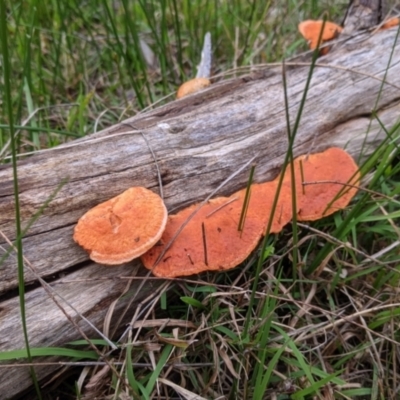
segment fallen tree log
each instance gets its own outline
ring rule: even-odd
[[[18,170],[19,177],[22,223],[25,228],[38,212],[38,217],[23,236],[24,255],[39,276],[44,278],[97,327],[101,326],[109,305],[122,294],[126,283],[112,277],[135,274],[139,261],[116,268],[105,268],[88,261],[88,255],[72,241],[72,231],[79,217],[90,208],[132,186],[143,186],[160,193],[158,173],[159,168],[165,203],[170,211],[204,198],[226,179],[252,158],[257,165],[255,177],[256,181],[266,181],[275,177],[279,171],[288,147],[281,66],[265,66],[249,75],[216,84],[203,92],[129,119],[120,124],[85,138],[35,155],[20,162]],[[400,120],[400,49],[396,29],[387,31],[360,34],[336,45],[334,51],[319,60],[314,72],[293,150],[295,156],[336,146],[345,148],[358,160],[374,152],[387,134],[371,116],[375,111],[388,130]],[[26,300],[30,346],[59,346],[81,336],[47,293],[27,266],[24,281],[29,285]],[[24,348],[16,290],[18,285],[15,253],[11,251],[0,268],[0,351]],[[10,166],[1,166],[0,171],[0,232],[10,240],[15,240],[13,177]],[[288,65],[287,76],[290,121],[293,125],[300,105],[309,71],[309,64],[296,61]],[[1,369],[0,384],[7,396],[16,395],[31,384],[27,367]],[[245,186],[249,170],[244,170],[226,184],[217,195],[225,195]],[[67,306],[64,307],[85,333],[97,337],[92,328]],[[156,280],[143,286],[134,301],[136,305],[162,282]],[[116,313],[125,308],[132,298],[126,297],[117,302]],[[55,368],[41,367],[37,369],[39,378],[46,377]],[[5,239],[0,238],[0,258],[10,248]],[[131,291],[137,291],[140,283],[132,282]]]

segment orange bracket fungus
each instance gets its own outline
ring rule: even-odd
[[[283,180],[274,212],[272,210],[280,178],[270,182],[250,185],[250,201],[245,202],[247,189],[240,190],[229,197],[222,197],[210,200],[202,206],[195,204],[169,217],[162,199],[156,194],[144,188],[132,187],[121,194],[93,208],[80,218],[74,230],[74,240],[89,252],[91,259],[99,263],[112,265],[127,262],[140,256],[146,268],[150,269],[158,277],[171,278],[191,275],[206,271],[228,270],[235,267],[246,259],[256,247],[269,224],[269,233],[278,233],[292,218],[292,198],[296,197],[297,221],[313,221],[324,217],[346,207],[356,193],[360,177],[358,168],[351,156],[340,148],[331,148],[323,152],[299,157],[294,160],[295,193],[292,193],[292,175],[290,164],[283,173]],[[246,211],[244,222],[241,221],[241,215],[246,202]]]
[[[195,78],[188,81],[182,84],[179,88],[177,92],[176,98],[179,99],[199,91],[207,87],[211,84],[210,80],[208,78],[204,78],[198,77],[200,78]]]
[[[210,77],[211,69],[212,50],[211,49],[211,34],[208,32],[205,34],[203,47],[201,55],[201,61],[198,67],[196,78],[190,80],[182,84],[179,88],[177,92],[176,98],[179,99],[191,94],[195,93],[207,87],[211,84],[209,77]]]
[[[302,22],[298,25],[298,29],[301,34],[308,42],[310,49],[313,50],[317,48],[319,36],[323,26],[323,20],[307,20]],[[330,21],[326,21],[324,27],[321,39],[321,45],[325,42],[335,39],[342,31],[343,29],[342,27]],[[321,54],[324,55],[328,52],[327,48],[321,49]]]
[[[241,231],[237,230],[246,193],[246,189],[239,191],[228,197],[222,197],[210,200],[197,211],[180,233],[176,235],[178,231],[198,207],[197,203],[169,217],[167,225],[160,242],[141,257],[145,267],[151,270],[155,276],[168,278],[191,275],[205,271],[212,271],[225,270],[233,268],[245,260],[256,247],[264,233],[270,216],[277,185],[276,181],[260,184],[252,184],[251,189],[251,194],[243,227]],[[291,219],[291,202],[282,202],[283,206],[276,209],[271,229],[271,233],[280,231]]]
[[[162,235],[168,218],[166,208],[161,198],[156,194],[142,187],[132,187],[121,194],[94,207],[81,217],[75,227],[73,239],[86,250],[93,261],[103,264],[114,265],[126,262],[138,257],[155,245]]]
[[[330,148],[322,152],[309,155],[304,155],[299,157],[294,160],[297,212],[297,220],[302,221],[312,221],[320,219],[346,207],[357,192],[357,185],[360,179],[360,175],[358,167],[351,156],[345,151],[339,148]],[[292,178],[290,168],[288,165],[284,177],[285,186],[289,186]]]
[[[383,23],[383,24],[380,28],[380,30],[390,29],[391,28],[399,25],[400,23],[400,18],[398,17],[392,17]]]
[[[243,228],[240,232],[238,227],[247,189],[240,190],[229,197],[222,197],[211,200],[199,208],[197,203],[169,217],[167,225],[159,243],[141,257],[143,264],[158,277],[171,278],[190,275],[206,271],[226,270],[233,268],[245,260],[256,247],[265,231],[270,218],[272,217],[270,233],[278,233],[292,218],[292,197],[296,196],[297,220],[310,221],[319,219],[347,206],[357,191],[356,185],[360,178],[357,166],[351,156],[340,148],[330,148],[324,152],[296,158],[294,162],[296,193],[291,194],[291,169],[289,165],[284,172],[283,181],[275,211],[272,215],[272,206],[278,186],[279,177],[270,182],[251,185],[251,193]]]

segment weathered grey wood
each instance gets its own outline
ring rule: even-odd
[[[64,185],[26,234],[24,240],[24,254],[42,276],[53,278],[53,274],[66,273],[70,279],[77,277],[83,280],[72,285],[56,285],[58,291],[75,302],[80,312],[90,316],[91,321],[100,325],[108,304],[122,291],[121,282],[83,281],[90,278],[110,277],[129,274],[129,266],[107,268],[87,263],[74,273],[69,270],[89,258],[72,240],[73,227],[79,217],[92,206],[117,194],[131,186],[140,185],[159,191],[156,166],[143,135],[147,139],[156,155],[161,173],[166,205],[171,209],[204,198],[225,179],[253,156],[257,159],[256,180],[268,181],[278,173],[287,149],[287,138],[284,101],[280,68],[269,67],[244,77],[214,85],[204,92],[127,120],[136,130],[121,124],[91,136],[34,156],[20,163],[19,172],[22,217],[24,226],[64,180]],[[388,31],[362,35],[335,47],[335,51],[320,59],[313,76],[294,149],[295,155],[318,151],[334,145],[346,147],[354,157],[370,154],[386,135],[374,121],[369,128],[370,110],[379,110],[379,116],[389,128],[398,121],[400,114],[400,45],[396,42],[392,60],[388,69],[390,53],[395,42],[396,29]],[[40,287],[27,293],[28,323],[32,346],[58,345],[79,336]],[[0,303],[0,351],[23,347],[17,299],[13,298]],[[15,239],[12,175],[10,167],[0,167],[0,230],[11,240]],[[308,66],[288,66],[287,76],[290,119],[293,125],[298,110],[308,73]],[[7,388],[7,393],[18,393],[26,379],[26,369],[16,368],[0,374],[0,387]],[[12,253],[0,268],[0,294],[17,287],[15,258]],[[244,171],[228,183],[220,193],[227,194],[245,185],[249,171]],[[26,282],[34,282],[35,278],[27,271]],[[0,254],[7,245],[0,237]],[[386,82],[379,98],[383,78],[387,70]],[[147,285],[138,298],[144,297],[148,290]],[[85,332],[93,332],[83,322]],[[128,300],[122,300],[119,307],[123,307]],[[42,378],[47,372],[39,369]]]
[[[356,32],[366,29],[373,29],[380,23],[391,16],[398,14],[399,10],[399,4],[398,0],[352,0],[349,6],[343,23],[344,25],[344,30],[340,36],[352,35]]]
[[[382,0],[353,0],[348,8],[346,17],[344,23],[345,26],[344,33],[352,33],[363,29],[367,29],[373,26],[378,25],[381,19],[381,13],[384,1]]]
[[[106,313],[110,305],[124,290],[129,280],[118,278],[133,276],[135,268],[131,265],[121,266],[117,269],[107,268],[100,268],[92,262],[84,268],[76,271],[61,279],[51,285],[54,290],[101,330]],[[67,343],[81,337],[79,333],[45,291],[41,287],[26,293],[26,309],[28,332],[31,347],[63,346]],[[23,349],[24,345],[18,297],[1,302],[0,309],[0,351]],[[6,399],[21,392],[32,384],[28,367],[4,367],[0,365],[0,399]],[[132,282],[127,295],[117,303],[113,315],[112,323],[117,320],[121,312],[131,300],[135,296],[132,306],[133,311],[139,302],[155,290],[159,282],[148,280],[138,293],[140,280]],[[98,334],[69,307],[65,302],[55,295],[54,296],[70,316],[91,339],[100,338]],[[39,378],[44,378],[60,366],[37,366],[35,370]],[[47,362],[56,360],[56,358],[46,358]],[[111,329],[115,328],[111,322]]]

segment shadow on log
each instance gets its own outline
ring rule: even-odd
[[[143,186],[160,193],[157,166],[160,172],[165,202],[169,210],[175,210],[204,198],[223,181],[254,156],[257,164],[255,179],[260,182],[272,179],[279,173],[288,146],[281,66],[266,66],[246,76],[218,83],[201,93],[136,116],[108,129],[62,146],[44,151],[19,162],[20,197],[23,226],[27,226],[36,213],[41,213],[23,236],[24,255],[39,275],[97,327],[101,327],[108,308],[126,288],[127,281],[118,277],[145,275],[138,262],[115,268],[107,268],[88,261],[88,255],[72,241],[72,230],[80,216],[93,206],[114,196],[132,186]],[[311,83],[294,148],[294,156],[323,150],[332,146],[345,147],[358,161],[371,154],[387,135],[370,115],[374,111],[389,130],[400,118],[400,49],[396,29],[374,33],[363,33],[339,43],[328,55],[319,59]],[[26,266],[25,280],[27,284],[26,304],[29,339],[32,347],[59,346],[82,336],[65,316]],[[22,349],[24,345],[20,319],[17,292],[17,266],[15,254],[12,250],[0,269],[0,351]],[[0,231],[11,241],[15,240],[13,178],[10,166],[2,166],[0,170]],[[287,76],[290,120],[294,124],[309,71],[309,64],[296,61],[288,64]],[[1,368],[0,383],[3,390],[0,397],[16,395],[31,385],[28,368]],[[132,317],[136,305],[161,285],[162,281],[149,279],[138,292],[140,281],[132,281],[129,292],[135,296],[127,321]],[[249,172],[245,170],[227,183],[218,195],[226,195],[245,186]],[[91,338],[99,336],[71,308],[60,300],[72,320]],[[131,294],[117,301],[114,312],[117,316],[134,299]],[[54,371],[57,366],[35,368],[40,379]],[[9,246],[0,236],[0,257]],[[46,208],[40,209],[52,197]]]

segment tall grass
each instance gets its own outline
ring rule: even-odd
[[[307,17],[317,17],[328,10],[332,19],[338,18],[344,7],[336,7],[333,1],[320,6],[315,2],[288,2],[283,6],[280,2],[196,0],[180,2],[176,0],[150,1],[143,0],[132,2],[124,0],[118,3],[94,0],[84,3],[71,0],[47,3],[32,0],[24,2],[10,2],[7,17],[11,71],[13,108],[16,126],[27,126],[17,134],[17,152],[24,152],[53,146],[77,136],[82,136],[117,122],[120,118],[131,115],[172,93],[181,82],[195,75],[205,32],[211,31],[213,41],[214,73],[225,71],[235,66],[280,60],[305,46],[296,31],[298,21]],[[0,146],[3,150],[3,156],[11,154],[8,146],[9,130],[3,128],[0,132]],[[9,121],[3,107],[1,111],[2,121]]]
[[[400,240],[396,219],[400,218],[397,198],[400,192],[399,150],[396,142],[400,133],[399,126],[385,127],[388,139],[363,165],[362,173],[370,178],[366,191],[360,191],[356,203],[349,209],[311,225],[295,224],[278,236],[266,237],[261,249],[241,268],[226,273],[166,284],[163,292],[155,295],[143,320],[153,319],[153,328],[130,331],[128,339],[119,343],[120,353],[112,361],[120,375],[107,371],[99,387],[87,386],[86,372],[94,381],[103,361],[93,352],[86,350],[86,341],[71,342],[61,349],[31,349],[30,356],[63,355],[67,366],[83,358],[84,373],[76,372],[72,379],[58,379],[59,395],[64,398],[97,397],[149,399],[159,397],[255,399],[329,399],[397,398],[400,379],[398,354],[400,302],[398,297],[399,259],[398,247],[392,245]],[[69,0],[11,2],[4,9],[4,0],[0,0],[3,12],[0,16],[3,48],[0,141],[0,158],[5,164],[17,154],[50,147],[101,129],[142,110],[157,101],[165,102],[183,80],[195,75],[204,35],[209,30],[213,39],[214,75],[239,66],[283,60],[306,47],[296,32],[297,23],[302,19],[319,18],[326,12],[331,20],[340,21],[347,4],[333,1],[296,1],[146,0],[113,2],[96,0],[85,3]],[[2,362],[30,355],[28,349],[0,353]],[[296,121],[287,121],[291,141],[301,120],[301,110]],[[170,320],[188,322],[174,329],[167,327]],[[8,53],[4,47],[6,35],[8,39]],[[98,340],[97,345],[108,345]]]

